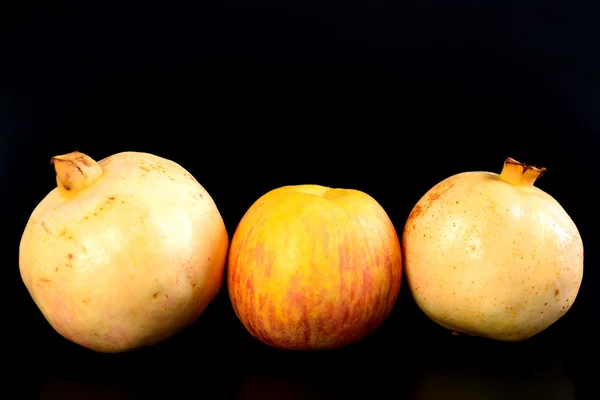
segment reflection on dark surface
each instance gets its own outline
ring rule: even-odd
[[[124,383],[109,380],[97,379],[86,379],[74,376],[68,376],[55,375],[47,377],[41,384],[39,394],[39,400],[104,400],[108,399],[115,400],[129,400],[137,398],[133,390]]]
[[[337,351],[311,353],[280,351],[250,340],[247,336],[230,336],[219,341],[201,329],[193,328],[171,341],[142,351],[120,354],[99,354],[77,348],[62,340],[38,357],[45,360],[58,360],[48,372],[41,371],[40,383],[35,399],[135,399],[158,398],[166,399],[213,398],[270,400],[343,399],[478,400],[518,400],[523,399],[566,400],[575,399],[575,384],[580,383],[580,377],[564,351],[558,348],[544,335],[523,343],[505,343],[469,337],[459,338],[441,330],[439,335],[425,336],[422,331],[410,333],[390,329],[374,334],[372,340]],[[388,345],[395,337],[397,346]]]
[[[326,399],[346,399],[351,398],[350,394],[344,387],[339,385],[333,386],[328,386],[296,377],[295,378],[278,375],[267,375],[249,374],[242,379],[241,384],[235,396],[235,400],[249,400],[253,399],[270,400],[278,400],[282,399],[297,400],[306,400],[313,399],[317,400]]]
[[[141,398],[232,398],[240,400],[258,399],[262,400],[281,399],[298,400],[388,398],[419,400],[529,400],[534,399],[555,400],[570,400],[576,398],[573,385],[559,357],[548,356],[537,360],[528,359],[534,363],[526,366],[526,359],[514,358],[515,366],[506,365],[506,358],[496,365],[492,362],[484,364],[477,363],[478,358],[466,355],[454,365],[448,361],[441,364],[439,359],[416,363],[411,362],[387,364],[386,357],[380,357],[379,362],[374,358],[357,358],[355,363],[346,358],[345,367],[339,364],[326,365],[327,358],[315,357],[296,357],[292,353],[288,360],[312,359],[315,363],[299,363],[292,367],[289,363],[273,363],[270,368],[255,368],[257,364],[252,363],[243,369],[217,367],[209,371],[189,369],[189,365],[181,365],[162,374],[151,374],[140,365],[134,366],[134,370],[141,367],[145,377],[127,377],[128,373],[118,375],[91,372],[90,377],[74,371],[50,374],[43,380],[39,389],[39,398],[44,400],[99,399],[127,400]]]
[[[477,364],[470,368],[457,369],[439,367],[424,371],[417,381],[417,385],[410,399],[415,400],[482,400],[521,400],[543,399],[548,400],[568,400],[576,398],[573,386],[562,364],[556,359],[550,359],[541,371],[518,372],[512,373],[504,372],[500,373],[478,369]]]

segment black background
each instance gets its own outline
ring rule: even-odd
[[[16,383],[13,398],[193,398],[412,398],[417,399],[582,398],[596,367],[598,307],[597,195],[600,184],[594,163],[597,159],[600,97],[597,20],[600,10],[550,2],[411,1],[399,2],[376,0],[340,5],[283,1],[142,2],[72,1],[3,3],[0,13],[0,135],[5,263],[2,268],[5,382]],[[404,281],[395,310],[384,326],[362,343],[339,351],[312,354],[278,351],[254,341],[235,317],[224,290],[195,325],[168,341],[149,349],[117,355],[96,354],[63,340],[45,321],[20,282],[17,245],[32,208],[56,185],[49,157],[78,149],[97,159],[126,150],[150,152],[180,163],[200,181],[217,203],[231,236],[244,212],[265,191],[287,184],[312,183],[363,190],[377,199],[391,217],[399,234],[413,205],[432,185],[455,173],[471,170],[500,171],[507,156],[549,169],[536,185],[556,197],[577,224],[585,244],[585,274],[580,294],[568,314],[544,332],[525,342],[511,344],[453,336],[427,319],[415,305]]]

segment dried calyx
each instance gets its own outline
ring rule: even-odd
[[[511,184],[519,186],[533,186],[534,182],[546,171],[546,168],[540,168],[519,162],[509,156],[505,161],[500,177]]]
[[[76,151],[68,154],[52,157],[51,164],[55,167],[58,189],[65,194],[71,194],[79,192],[91,186],[102,176],[103,172],[102,167],[94,160],[88,156],[80,152]]]

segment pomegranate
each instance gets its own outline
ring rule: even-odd
[[[184,168],[172,161],[148,153],[122,152],[96,162],[85,154],[75,152],[52,158],[58,185],[35,208],[25,228],[20,245],[20,270],[23,281],[34,301],[53,328],[66,339],[97,352],[120,352],[152,345],[164,340],[195,321],[218,293],[222,285],[229,240],[223,221],[213,200],[202,186]]]
[[[520,341],[530,338],[547,328],[563,316],[571,307],[578,293],[583,278],[583,244],[577,227],[565,210],[553,197],[533,185],[535,181],[546,169],[525,165],[508,157],[500,174],[488,172],[467,172],[454,175],[440,182],[427,192],[414,207],[407,220],[402,237],[406,278],[411,292],[418,306],[431,320],[452,331],[504,341]]]

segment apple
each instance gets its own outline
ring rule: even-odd
[[[233,308],[239,319],[252,336],[266,344],[280,349],[319,350],[339,348],[360,341],[379,327],[391,312],[400,290],[402,273],[402,260],[400,242],[391,220],[378,202],[366,193],[352,189],[337,189],[316,185],[296,185],[277,188],[261,196],[243,216],[232,238],[227,267],[227,285]]]

